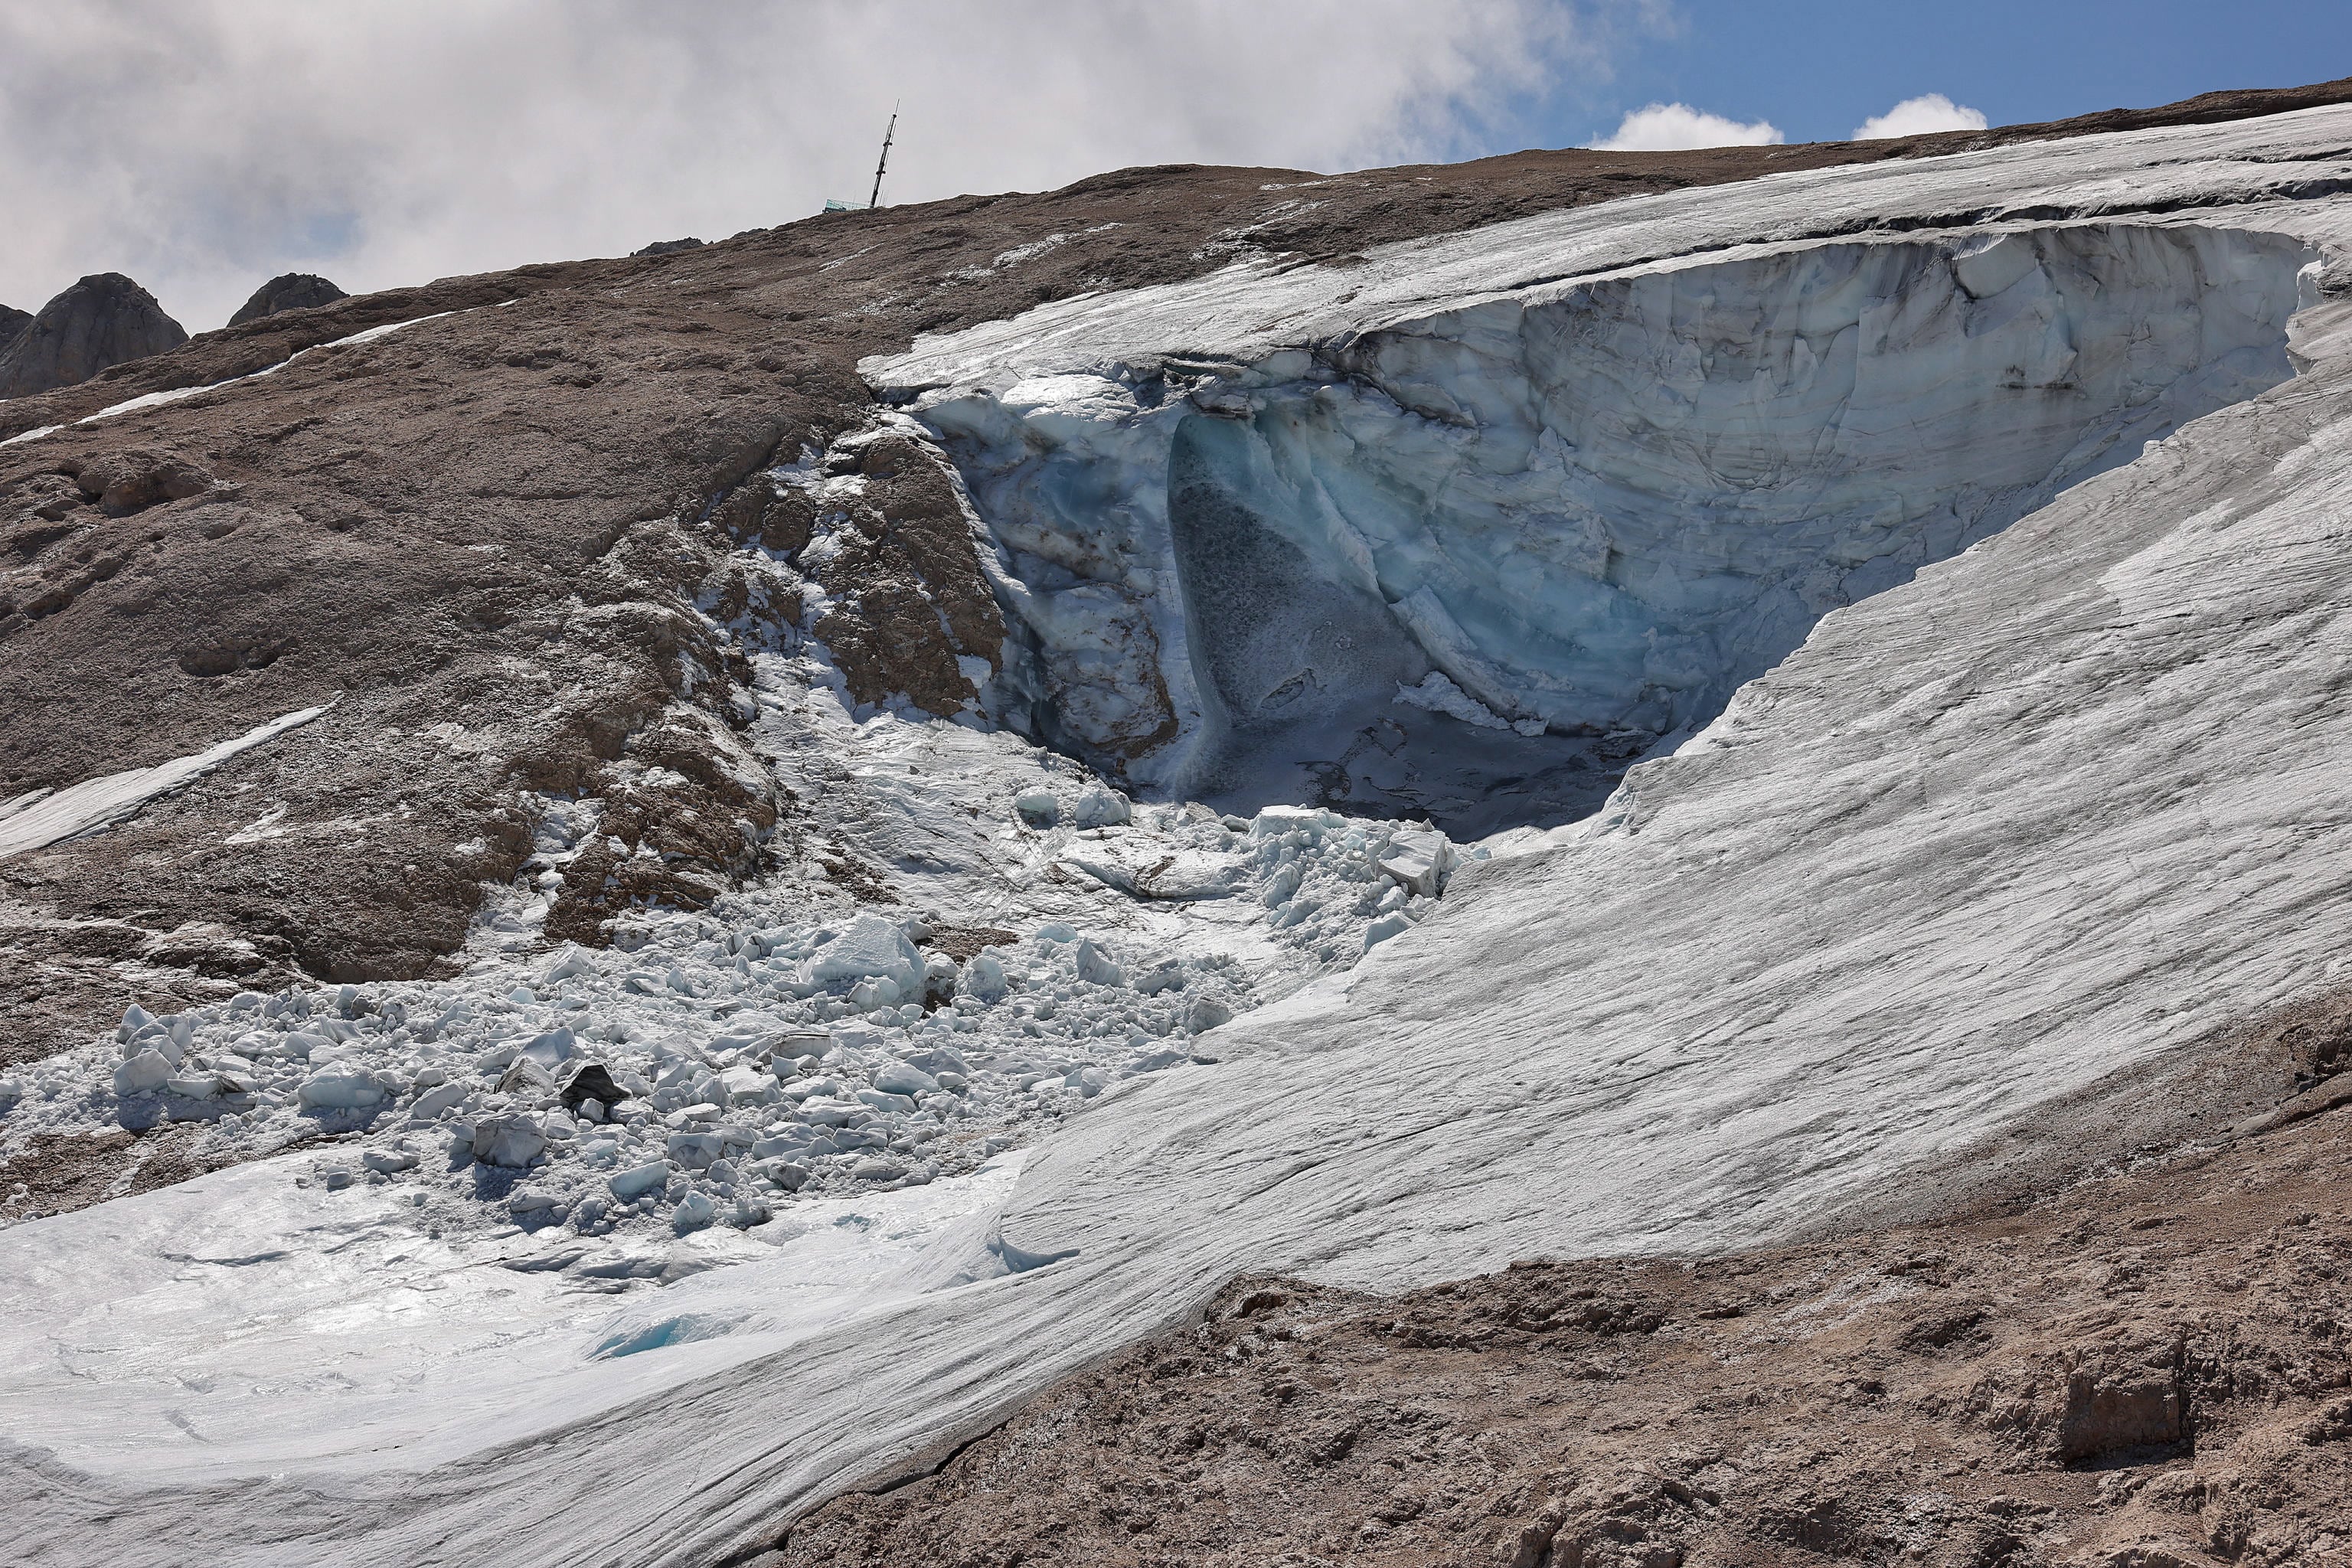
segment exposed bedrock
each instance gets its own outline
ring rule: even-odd
[[[348,297],[345,291],[322,276],[289,272],[273,278],[262,285],[231,317],[227,324],[232,327],[285,311],[329,305]]]
[[[86,276],[52,300],[0,349],[0,399],[25,396],[86,381],[111,366],[163,353],[188,341],[188,334],[142,286],[122,274],[108,273]]]
[[[947,441],[1003,552],[1030,719],[1040,734],[1150,786],[1239,805],[1304,796],[1379,814],[1426,814],[1462,831],[1570,819],[1595,806],[1629,760],[1711,721],[1738,685],[1779,662],[1827,611],[1906,581],[2191,420],[2289,378],[2285,330],[2310,252],[2284,237],[2237,229],[2094,224],[1904,243],[1818,245],[1487,297],[1244,366],[1159,365],[931,395],[917,411]]]

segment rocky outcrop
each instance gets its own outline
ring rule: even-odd
[[[633,258],[646,258],[660,256],[700,247],[706,243],[698,237],[688,237],[673,240],[656,242],[631,253]]]
[[[120,273],[86,276],[47,303],[0,353],[0,397],[24,396],[85,382],[111,366],[168,352],[189,340],[187,333],[142,286]]]
[[[4,350],[33,320],[31,313],[0,304],[0,350]]]
[[[289,273],[278,276],[262,285],[229,320],[228,325],[232,327],[281,312],[326,305],[348,297],[346,293],[327,279],[312,274]]]

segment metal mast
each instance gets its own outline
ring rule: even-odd
[[[895,132],[895,122],[898,109],[895,104],[882,146],[871,195],[869,198],[869,211],[878,205],[878,194],[887,165],[887,155]]]

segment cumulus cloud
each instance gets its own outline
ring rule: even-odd
[[[1743,122],[1697,110],[1684,103],[1651,103],[1625,114],[1614,134],[1591,143],[1595,149],[1622,151],[1680,151],[1726,146],[1779,144],[1786,140],[1781,132],[1767,121]]]
[[[904,100],[885,201],[1051,186],[1118,165],[1191,161],[1330,170],[1483,153],[1516,131],[1505,116],[1604,68],[1608,37],[1647,14],[1646,0],[1003,0],[982,6],[937,0],[715,0],[661,6],[605,0],[90,0],[75,5],[0,5],[0,203],[13,231],[0,256],[0,300],[30,310],[85,272],[119,269],[141,279],[192,330],[215,326],[268,274],[309,269],[356,291],[544,259],[616,254],[688,232],[709,239],[812,214],[829,196],[863,200],[891,102]]]
[[[1980,110],[1957,104],[1942,93],[1930,93],[1903,100],[1881,115],[1867,120],[1853,132],[1852,141],[1895,138],[1952,131],[1986,129],[1989,121]]]

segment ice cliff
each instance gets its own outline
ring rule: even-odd
[[[1470,300],[1230,364],[1166,354],[1134,364],[928,390],[911,405],[952,451],[1003,552],[1003,584],[1029,658],[1014,667],[1035,731],[1150,787],[1240,806],[1302,797],[1479,831],[1589,812],[1629,757],[1706,724],[1740,684],[1780,660],[1827,611],[1910,579],[2190,420],[2286,379],[2285,330],[2308,249],[2286,237],[2235,228],[2092,223],[1906,242],[1824,244],[1730,260],[1698,258]]]

